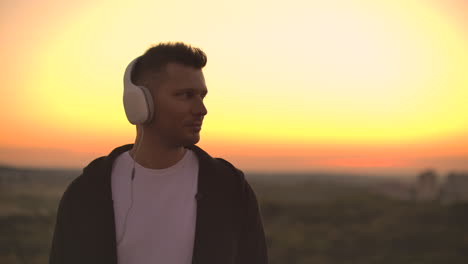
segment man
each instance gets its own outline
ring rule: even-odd
[[[214,158],[195,145],[199,140],[202,123],[207,111],[203,102],[207,90],[202,69],[207,61],[205,53],[199,49],[180,43],[163,43],[149,49],[145,54],[131,62],[124,77],[124,105],[127,117],[131,123],[136,124],[137,132],[135,144],[118,147],[107,156],[96,159],[85,168],[82,174],[69,185],[60,202],[51,250],[50,263],[112,263],[127,264],[150,263],[179,264],[267,263],[267,255],[263,228],[255,195],[241,172],[225,160]]]

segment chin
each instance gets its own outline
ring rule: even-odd
[[[183,141],[184,145],[183,143],[184,146],[188,146],[196,144],[200,141],[200,135],[198,134],[194,135],[189,136],[191,137],[186,137]]]

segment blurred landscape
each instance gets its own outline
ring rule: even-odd
[[[427,170],[411,177],[385,176],[369,176],[319,173],[301,174],[248,174],[247,178],[256,192],[261,209],[268,243],[270,263],[357,263],[361,264],[382,263],[403,264],[468,263],[468,174],[464,172],[453,172],[446,175],[438,175],[436,171]],[[48,263],[48,256],[58,202],[67,185],[80,174],[79,170],[33,169],[0,167],[0,264],[32,263]]]

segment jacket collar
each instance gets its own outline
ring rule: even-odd
[[[209,198],[216,188],[215,180],[213,179],[218,173],[216,164],[216,160],[198,146],[192,145],[187,147],[195,153],[199,162],[198,183],[196,199],[197,199],[197,210],[195,236],[193,256],[193,263],[209,263],[211,249],[206,246],[215,243],[214,239],[209,231],[219,224],[212,215],[217,213],[210,209],[211,204],[214,200]],[[113,163],[118,156],[132,148],[134,144],[128,144],[115,148],[109,155],[97,159],[90,163],[84,170],[83,176],[86,175],[94,178],[93,180],[96,184],[96,190],[101,190],[95,193],[103,203],[104,208],[102,213],[106,216],[104,223],[112,222],[112,224],[107,224],[103,229],[107,230],[103,243],[109,245],[111,251],[109,256],[114,263],[117,259],[117,252],[115,236],[115,218],[112,199],[111,178]]]
[[[88,166],[84,168],[84,175],[100,175],[100,182],[105,191],[104,193],[108,199],[111,199],[111,177],[113,164],[116,158],[121,154],[132,149],[133,144],[127,144],[116,148],[107,155],[107,156],[99,158],[90,163]],[[189,146],[185,147],[195,152],[199,162],[198,183],[198,188],[197,193],[201,195],[206,191],[206,186],[211,182],[209,178],[216,166],[216,160],[214,159],[207,153],[196,145],[191,145]]]

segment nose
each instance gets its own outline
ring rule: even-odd
[[[202,98],[198,99],[196,105],[194,108],[193,114],[199,116],[205,116],[207,113],[207,108],[205,106]]]

